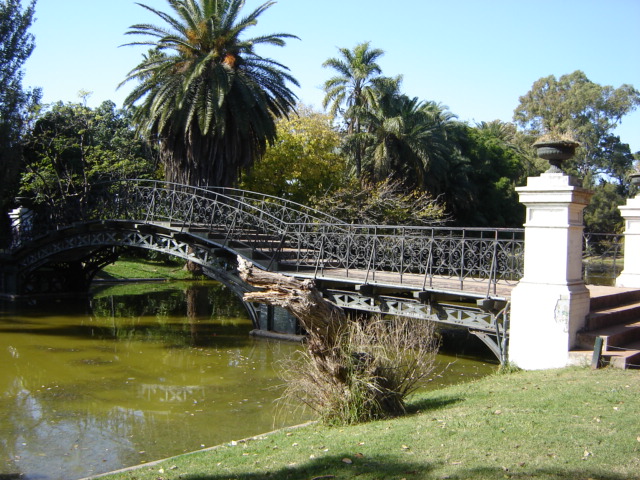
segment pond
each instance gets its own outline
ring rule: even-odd
[[[276,342],[250,336],[252,324],[241,302],[223,286],[214,282],[130,284],[94,291],[91,299],[32,306],[3,305],[0,311],[0,477],[39,480],[75,479],[248,437],[311,419],[309,414],[277,404],[283,388],[277,374],[277,362],[300,347],[294,343]],[[496,365],[484,360],[463,359],[441,354],[439,372],[449,365],[445,373],[434,376],[433,386],[476,378],[492,371]]]

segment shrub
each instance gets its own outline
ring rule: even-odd
[[[317,349],[323,340],[310,333],[307,348],[282,363],[281,375],[287,386],[282,400],[297,404],[303,404],[315,412],[324,423],[336,425],[346,425],[399,415],[405,413],[405,398],[424,383],[435,368],[435,359],[440,343],[434,329],[434,323],[422,320],[396,317],[392,319],[350,319],[339,333],[336,345],[319,353]]]

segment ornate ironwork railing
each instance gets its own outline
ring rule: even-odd
[[[450,279],[457,283],[457,289],[461,290],[470,282],[486,282],[488,293],[494,293],[497,283],[514,284],[522,277],[523,265],[523,229],[495,229],[362,225],[308,224],[290,225],[289,239],[286,243],[292,247],[289,255],[297,268],[312,267],[320,276],[338,268],[346,275],[360,274],[365,282],[384,282],[384,275],[393,274],[393,283],[416,285],[416,277],[419,275],[422,288],[434,288],[434,280]]]
[[[204,188],[151,180],[130,180],[99,185],[94,188],[92,205],[99,196],[108,204],[112,203],[113,195],[120,201],[118,213],[126,211],[132,213],[131,209],[135,208],[137,214],[144,213],[144,220],[167,221],[182,221],[187,226],[212,224],[221,219],[219,215],[237,211],[245,214],[252,218],[271,218],[277,225],[293,222],[309,223],[314,222],[329,222],[342,223],[338,219],[312,208],[284,199],[264,194],[231,188],[213,187]]]
[[[449,279],[456,282],[460,290],[472,282],[488,282],[490,294],[499,283],[516,283],[523,275],[523,231],[519,229],[491,229],[365,225],[350,225],[314,209],[277,197],[230,188],[201,188],[148,180],[128,180],[94,185],[86,201],[67,199],[37,210],[17,209],[13,223],[13,239],[10,250],[43,233],[75,222],[103,219],[122,219],[167,225],[175,229],[203,235],[225,245],[233,245],[261,253],[268,259],[267,266],[272,267],[278,264],[297,271],[313,271],[319,276],[340,270],[348,276],[360,275],[365,283],[383,281],[385,275],[395,274],[394,281],[402,283],[414,282],[419,275],[422,288],[432,288],[436,279]],[[611,284],[623,268],[623,235],[585,233],[583,248],[584,275],[587,283]]]
[[[35,225],[40,232],[79,222],[94,220],[124,220],[143,223],[161,224],[179,232],[184,231],[201,236],[236,251],[250,250],[261,255],[267,268],[280,267],[297,271],[313,271],[317,276],[339,271],[348,276],[359,275],[364,283],[385,282],[384,275],[394,276],[389,281],[395,284],[410,284],[414,287],[433,288],[435,279],[449,279],[460,290],[471,283],[486,282],[487,296],[495,291],[496,285],[515,283],[523,276],[523,229],[494,229],[360,225],[349,225],[321,212],[287,200],[258,193],[226,188],[201,188],[148,180],[130,180],[93,186],[87,201],[55,206],[39,212]]]

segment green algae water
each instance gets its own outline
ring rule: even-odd
[[[300,418],[278,410],[275,402],[282,390],[274,368],[277,359],[290,354],[298,345],[271,342],[249,336],[252,325],[241,303],[221,285],[146,285],[125,286],[96,294],[89,305],[79,300],[73,305],[63,303],[45,308],[23,308],[0,316],[0,478],[10,475],[30,479],[73,479],[165,457],[260,433],[299,422]]]
[[[277,362],[300,347],[296,344],[269,341],[248,335],[253,326],[241,302],[221,284],[207,283],[127,284],[95,292],[91,299],[45,305],[3,307],[0,318],[0,477],[33,480],[76,479],[251,436],[310,419],[298,409],[290,411],[276,403],[283,389],[277,375]],[[442,355],[440,361],[446,372],[434,376],[433,387],[475,378],[489,373],[494,365]]]

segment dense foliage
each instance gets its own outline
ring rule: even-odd
[[[155,178],[159,175],[157,163],[151,148],[135,132],[131,125],[131,111],[116,109],[114,102],[107,101],[94,110],[82,104],[72,103],[67,104],[57,103],[41,114],[24,140],[24,150],[25,169],[21,181],[21,194],[35,198],[36,203],[54,204],[60,199],[81,201],[91,186],[99,182],[130,178]]]
[[[245,0],[170,0],[171,15],[146,5],[141,5],[164,21],[165,26],[134,24],[126,34],[146,37],[130,45],[147,45],[153,49],[129,74],[125,82],[134,80],[138,82],[125,101],[126,106],[135,108],[133,118],[143,132],[151,138],[158,138],[167,180],[199,186],[233,186],[237,181],[240,169],[250,167],[276,137],[275,119],[287,116],[294,106],[296,98],[287,83],[298,85],[284,65],[256,54],[256,47],[263,44],[281,46],[293,35],[281,33],[244,38],[246,31],[257,24],[258,17],[275,2],[266,2],[245,16],[242,10]]]
[[[20,172],[21,136],[27,124],[29,107],[39,102],[39,91],[27,92],[23,90],[22,83],[23,74],[22,70],[24,63],[31,54],[35,46],[33,35],[28,32],[34,18],[35,0],[33,0],[23,9],[20,0],[6,0],[0,3],[0,179],[0,244],[2,243],[8,227],[4,213],[12,206]]]
[[[526,183],[526,176],[539,173],[525,161],[526,157],[518,145],[518,134],[514,125],[495,121],[481,124],[474,127],[466,126],[459,128],[457,140],[460,151],[459,157],[465,161],[459,160],[458,186],[454,189],[460,200],[452,202],[453,214],[457,224],[465,226],[521,227],[524,219],[524,208],[519,202],[515,187]]]
[[[337,152],[341,140],[337,131],[332,128],[329,116],[315,111],[306,106],[298,106],[298,115],[289,119],[280,119],[277,123],[277,141],[267,149],[263,158],[248,172],[243,177],[240,187],[288,199],[306,205],[312,196],[325,194],[343,185],[346,180],[346,168],[344,157]]]
[[[327,60],[324,65],[338,73],[325,82],[324,106],[329,108],[343,139],[341,152],[354,168],[356,177],[364,185],[377,185],[389,178],[405,191],[436,198],[446,209],[446,216],[461,224],[479,226],[522,226],[523,210],[517,201],[514,186],[529,174],[537,171],[531,167],[532,163],[518,145],[523,142],[514,126],[498,122],[474,127],[456,120],[456,116],[443,105],[403,94],[401,90],[401,76],[385,77],[376,61],[384,52],[363,42],[352,49],[340,49],[340,57]],[[440,221],[444,216],[436,216],[433,220]]]

